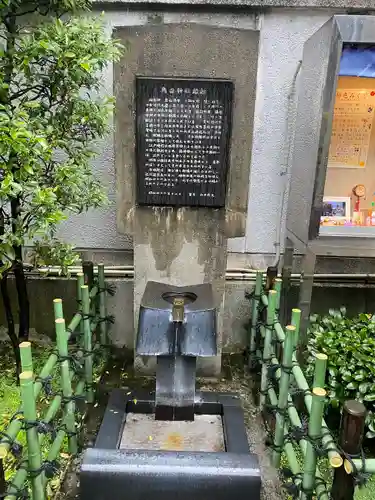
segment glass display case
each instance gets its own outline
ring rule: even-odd
[[[296,131],[291,174],[291,182],[287,220],[287,236],[303,249],[311,241],[322,237],[375,238],[375,20],[373,16],[338,15],[333,17],[305,43],[301,69],[299,77]]]
[[[335,15],[307,40],[304,46],[301,68],[298,76],[296,120],[295,133],[290,166],[290,185],[286,221],[286,232],[283,271],[284,289],[288,290],[288,284],[295,252],[303,255],[301,269],[303,278],[300,290],[299,305],[302,311],[301,328],[302,335],[307,332],[316,256],[323,258],[340,257],[340,267],[346,258],[374,258],[375,251],[375,16],[359,15]],[[337,272],[332,265],[331,273]]]

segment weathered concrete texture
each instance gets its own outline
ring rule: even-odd
[[[213,284],[215,304],[219,313],[218,329],[219,333],[219,347],[223,325],[222,313],[223,309],[227,237],[244,236],[248,199],[248,185],[251,154],[253,115],[254,111],[259,33],[253,30],[242,30],[231,28],[220,28],[197,24],[159,24],[118,28],[114,34],[130,48],[115,68],[114,81],[115,94],[117,98],[115,147],[118,194],[118,227],[120,232],[133,233],[135,274],[134,305],[134,325],[137,330],[139,304],[147,282],[151,280],[165,282],[175,285],[191,285],[208,282]],[[134,154],[134,112],[135,108],[134,89],[134,79],[136,75],[217,78],[227,78],[234,82],[235,90],[228,190],[225,210],[156,208],[136,207],[136,170]],[[198,361],[208,373],[217,374],[220,370],[220,357]],[[147,371],[154,371],[155,359],[136,358],[136,366]]]
[[[75,280],[47,278],[48,279],[30,279],[28,285],[31,308],[31,328],[39,334],[54,336],[53,298],[61,297],[63,300],[64,314],[69,321],[76,310],[76,284]],[[245,291],[251,291],[253,284],[241,281],[226,281],[225,286],[225,300],[223,310],[222,348],[223,352],[234,352],[243,350],[247,345],[247,334],[244,325],[250,317],[250,302],[244,298]],[[118,347],[126,347],[132,349],[134,345],[133,304],[133,281],[122,279],[107,280],[116,287],[116,293],[114,297],[109,298],[109,313],[115,315],[115,324],[110,327],[110,337],[113,344]],[[349,287],[329,288],[314,287],[313,291],[311,312],[327,313],[329,308],[338,308],[342,305],[346,306],[349,314],[371,310],[372,305],[375,301],[375,289]],[[9,288],[16,323],[18,323],[16,313],[16,294],[14,281],[9,279]],[[361,261],[352,260],[352,271],[361,272]],[[298,289],[293,287],[293,295],[290,306],[297,306]],[[3,307],[0,307],[0,325],[6,325]],[[2,328],[1,338],[5,338],[5,328]],[[327,272],[329,269],[328,264],[322,271]]]
[[[134,449],[207,452],[216,452],[225,451],[223,429],[221,416],[217,415],[196,415],[194,421],[164,421],[156,420],[154,415],[128,413],[126,417],[126,422],[119,447],[123,449]]]
[[[229,237],[244,236],[248,201],[248,188],[251,158],[253,120],[255,101],[259,32],[249,29],[219,28],[201,24],[169,24],[154,24],[119,28],[113,34],[130,47],[119,63],[115,65],[114,76],[114,87],[117,100],[115,121],[116,125],[115,148],[118,195],[118,227],[120,232],[133,234],[140,229],[134,221],[135,209],[135,189],[136,177],[134,151],[135,120],[134,79],[136,75],[151,76],[171,76],[231,79],[234,83],[235,90],[228,190],[226,205],[226,230]]]
[[[206,283],[212,283],[215,304],[218,312],[218,343],[220,352],[223,333],[223,319],[227,240],[224,231],[224,211],[220,210],[198,209],[183,209],[177,210],[166,208],[157,209],[153,208],[136,209],[134,217],[137,230],[134,235],[134,325],[137,332],[139,307],[147,282],[151,280],[178,286],[191,285]],[[220,370],[220,355],[214,358],[198,359],[198,366],[212,374],[217,374]],[[135,364],[139,369],[154,373],[155,367],[155,358],[146,359],[138,357]]]
[[[328,8],[343,9],[347,10],[352,9],[356,9],[375,10],[374,4],[373,0],[92,0],[94,4],[102,6],[119,6],[129,4],[156,4],[179,5],[201,5],[226,6],[233,6],[256,7],[260,9],[266,8],[281,7],[288,8],[292,7],[305,8]]]

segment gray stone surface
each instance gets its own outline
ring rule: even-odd
[[[310,8],[320,8],[351,9],[356,9],[375,10],[375,8],[373,0],[103,0],[93,0],[93,3],[102,6],[109,6],[134,3],[139,4],[158,4],[177,5],[181,4],[186,5],[203,5],[226,6],[243,6],[263,8],[282,7],[291,8],[289,7]]]
[[[263,267],[262,262],[272,259],[276,228],[280,219],[280,198],[285,186],[288,142],[294,133],[294,101],[289,103],[288,96],[305,41],[338,10],[334,2],[325,9],[271,9],[223,10],[215,8],[196,11],[190,8],[178,9],[148,10],[147,4],[135,6],[129,9],[129,3],[118,2],[112,5],[97,4],[99,13],[104,7],[108,33],[117,27],[141,25],[149,22],[180,23],[194,23],[221,27],[260,30],[260,38],[254,125],[249,198],[246,237],[228,239],[228,251],[249,252],[248,258]],[[98,249],[130,249],[133,241],[129,235],[123,237],[116,229],[116,216],[114,150],[113,133],[99,145],[102,154],[94,166],[103,181],[103,185],[109,186],[112,202],[109,207],[72,218],[64,224],[60,232],[64,239],[82,247],[90,247]],[[104,92],[111,93],[113,86],[113,68],[111,64],[103,73]],[[287,115],[292,116],[288,122]]]
[[[251,158],[253,119],[255,100],[259,32],[251,29],[240,29],[189,23],[163,23],[160,19],[159,24],[118,28],[113,34],[129,47],[119,63],[115,65],[114,76],[114,86],[116,98],[116,125],[115,148],[118,197],[118,228],[120,232],[134,234],[135,239],[141,227],[135,219],[135,190],[136,176],[134,152],[135,120],[134,81],[135,75],[152,76],[171,76],[231,79],[235,86],[230,155],[230,167],[228,177],[228,190],[226,202],[225,231],[228,237],[244,236],[248,201],[248,188]],[[143,223],[149,221],[163,224],[163,218],[169,219],[171,233],[178,228],[173,225],[173,214],[166,210],[158,211],[156,218],[153,211],[139,209]]]
[[[54,338],[53,298],[62,298],[65,316],[70,320],[77,308],[75,300],[76,286],[75,280],[68,280],[59,278],[48,278],[46,279],[30,279],[28,285],[31,308],[31,327],[34,335],[46,335]],[[246,290],[250,291],[254,285],[245,281],[225,281],[225,300],[223,306],[222,350],[226,352],[235,352],[243,350],[247,346],[248,336],[245,325],[250,316],[250,302],[243,297]],[[132,349],[134,345],[133,300],[133,280],[117,279],[107,280],[117,288],[115,296],[109,298],[109,313],[115,315],[115,324],[110,327],[110,337],[113,344],[118,347],[126,347]],[[349,314],[371,310],[372,305],[375,301],[375,289],[355,288],[348,286],[331,288],[314,287],[312,301],[312,312],[327,312],[330,307],[336,308],[346,304]],[[373,259],[371,264],[365,264],[364,259],[349,259],[349,266],[338,267],[342,273],[356,273],[371,272],[375,275],[375,264]],[[318,271],[327,273],[332,272],[332,267],[340,265],[340,259],[332,258],[318,264]],[[9,283],[10,295],[15,316],[15,322],[18,323],[16,301],[16,294],[14,281],[10,278]],[[0,339],[6,339],[4,309],[0,306]],[[293,306],[297,306],[297,288],[293,288]],[[205,373],[199,363],[199,374]]]
[[[218,340],[220,345],[223,326],[224,279],[226,264],[227,236],[244,236],[248,199],[248,188],[258,52],[259,33],[255,31],[187,23],[164,23],[118,28],[114,35],[130,48],[114,69],[115,94],[117,98],[115,151],[118,194],[118,228],[120,232],[133,233],[135,274],[134,281],[134,323],[137,330],[139,306],[147,281],[151,280],[178,285],[191,285],[208,282],[213,284],[215,305],[219,313],[218,330]],[[135,120],[134,79],[137,74],[147,76],[169,76],[215,78],[228,78],[234,82],[235,91],[228,191],[225,210],[173,208],[137,207],[135,196],[136,171],[134,154]],[[220,357],[199,361],[212,373],[220,372]],[[136,358],[136,366],[147,371],[154,371],[155,359]]]
[[[168,209],[140,209],[135,212],[137,230],[134,235],[134,264],[135,268],[134,291],[134,327],[137,331],[139,306],[145,289],[147,281],[151,280],[179,286],[185,286],[203,283],[211,283],[213,287],[214,303],[219,313],[217,329],[218,344],[220,349],[223,330],[223,316],[227,241],[223,230],[224,222],[224,212],[219,210],[213,211],[204,209],[175,211]],[[220,372],[220,357],[198,360],[198,366],[205,366],[209,372],[216,373]],[[152,372],[155,370],[155,358],[137,358],[136,367]]]
[[[222,421],[220,415],[196,415],[194,421],[161,421],[155,420],[155,415],[127,413],[126,422],[120,444],[120,449],[135,449],[181,451],[214,452],[225,451]]]

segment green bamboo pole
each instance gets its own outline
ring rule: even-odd
[[[24,468],[20,468],[12,479],[11,483],[15,487],[10,486],[8,490],[8,494],[5,498],[5,500],[15,500],[18,498],[17,491],[22,488],[27,478],[27,472]],[[47,460],[51,461],[56,459],[61,449],[61,446],[66,433],[62,428],[58,433],[51,447],[47,457]],[[45,416],[44,421],[48,423],[52,421],[58,412],[61,405],[61,396],[57,395],[53,400]],[[85,384],[83,379],[77,385],[75,391],[75,396],[81,396],[84,392]],[[39,434],[39,444],[42,445],[46,436],[45,434]],[[62,422],[62,427],[65,427],[67,423],[65,415]],[[47,478],[43,475],[44,485],[47,481]],[[60,401],[58,404],[54,404],[54,400],[57,403],[57,399]],[[74,374],[71,371],[71,376]],[[61,445],[58,447],[58,442]]]
[[[9,441],[16,439],[16,438],[22,427],[22,419],[14,419],[9,425],[5,432],[6,432],[9,437]],[[52,354],[48,359],[40,373],[39,378],[43,379],[50,375],[56,364],[57,360],[57,354]],[[0,444],[0,455],[5,453],[5,457],[9,450],[11,445],[8,441]],[[34,393],[35,399],[38,397],[42,388],[42,382],[38,381],[34,383]]]
[[[256,280],[254,292],[254,295],[252,299],[252,308],[251,327],[249,347],[249,366],[251,367],[253,366],[256,350],[256,332],[258,320],[259,312],[259,305],[260,297],[262,290],[263,277],[263,273],[257,270],[256,276]]]
[[[316,471],[316,477],[320,480],[316,487],[317,497],[321,500],[330,500],[329,495],[325,486],[325,482],[322,475],[317,466]],[[288,410],[289,416],[291,423],[294,427],[302,427],[302,423],[299,417],[298,413],[296,409],[293,405],[292,399],[288,395]],[[275,390],[271,387],[268,392],[269,392],[269,398],[272,405],[275,406],[278,400]],[[307,445],[307,441],[303,439],[299,440],[299,444],[303,457],[307,456],[306,455]],[[287,433],[289,429],[289,425],[285,425],[284,429],[284,433]],[[286,445],[285,443],[284,450],[285,450]]]
[[[101,345],[108,345],[107,334],[107,322],[103,319],[107,317],[107,311],[106,302],[107,296],[105,290],[105,269],[104,264],[98,264],[98,281],[100,293],[99,294],[99,313],[101,322],[100,323],[100,341]]]
[[[322,353],[316,353],[315,356],[315,365],[314,374],[313,387],[318,387],[325,388],[325,380],[326,376],[327,360],[328,358],[326,354]]]
[[[20,383],[22,403],[24,418],[26,422],[35,422],[37,419],[36,403],[34,394],[33,381],[33,373],[29,371],[20,373]],[[32,426],[26,430],[28,453],[28,466],[31,471],[38,471],[41,467],[42,461],[41,452],[39,444],[38,433],[36,427]],[[30,479],[32,491],[33,500],[45,500],[45,492],[42,479],[42,475],[36,472]]]
[[[375,458],[368,458],[364,460],[364,462],[360,459],[351,459],[351,463],[347,458],[344,462],[344,467],[347,474],[351,474],[353,473],[353,469],[352,462],[355,467],[355,471],[358,472],[369,474],[375,474]]]
[[[61,318],[65,317],[63,315],[63,312],[62,299],[58,298],[56,298],[53,300],[54,310],[54,315],[55,319]]]
[[[20,349],[21,364],[22,372],[26,372],[30,371],[33,372],[33,364],[31,346],[31,342],[27,341],[20,343],[19,347]]]
[[[92,335],[89,316],[90,312],[90,308],[89,289],[87,285],[81,286],[82,294],[82,299],[84,332],[84,344],[85,366],[86,395],[87,403],[94,403],[93,382],[93,361],[91,351],[92,353]]]
[[[295,309],[292,309],[291,324],[296,327],[295,328],[295,339],[294,350],[298,344],[299,340],[299,334],[301,315],[301,310],[297,308],[293,308]]]
[[[324,447],[327,451],[331,467],[336,468],[341,467],[343,461],[334,440],[324,419],[322,421],[323,436],[322,440]],[[296,358],[295,353],[293,353],[293,366],[292,373],[298,387],[304,394],[304,399],[307,410],[311,415],[312,397],[310,392],[310,388],[300,367]],[[272,351],[272,356],[271,365],[279,365],[279,361],[277,359],[273,350]],[[277,379],[280,379],[281,374],[280,370],[277,370],[275,375]],[[284,332],[282,332],[282,337],[278,335],[278,337],[282,343],[285,339]],[[265,337],[265,328],[261,327],[260,331],[264,339]],[[256,355],[260,358],[262,353],[257,351]],[[281,330],[280,324],[276,323],[275,327],[279,326]],[[275,330],[277,334],[277,329],[275,329]]]
[[[277,413],[279,417],[276,421],[274,445],[275,445],[272,458],[273,464],[276,469],[280,467],[281,450],[283,445],[284,439],[285,412],[287,407],[287,403],[292,363],[292,358],[294,341],[295,327],[291,325],[288,325],[285,330],[285,340],[283,352],[282,365],[279,389],[279,396],[277,405],[278,409]]]
[[[57,354],[51,354],[47,360],[40,373],[38,378],[44,379],[50,375],[55,367],[57,362]],[[22,427],[22,419],[13,419],[5,431],[9,437],[9,441],[15,440]],[[77,313],[68,326],[68,339],[73,331],[80,325],[82,318],[81,313]],[[5,458],[9,451],[11,444],[7,441],[0,444],[0,454]],[[34,393],[36,399],[39,395],[43,386],[42,381],[36,381],[34,384]],[[78,276],[78,282],[83,282],[83,275],[81,272],[81,276]],[[93,321],[93,327],[96,328],[96,323]],[[22,370],[25,371],[32,371],[30,370]]]
[[[278,315],[278,313],[280,309],[281,294],[282,286],[282,279],[278,278],[276,278],[274,282],[274,287],[273,289],[277,292],[276,307],[276,312]]]
[[[292,473],[296,475],[300,473],[300,468],[297,456],[293,447],[292,443],[286,442],[283,447],[288,459],[288,462],[290,466]],[[277,406],[278,400],[276,393],[271,387],[268,392],[269,397],[271,405]],[[276,414],[276,421],[278,421],[280,416],[279,414]],[[285,433],[287,430],[287,426],[285,426]]]
[[[69,361],[64,359],[61,363],[61,385],[64,398],[70,398],[65,407],[67,424],[66,425],[70,435],[68,439],[69,441],[69,452],[72,454],[76,454],[78,450],[77,443],[77,438],[75,434],[76,429],[75,418],[75,402],[71,399],[73,394],[69,370]],[[57,341],[57,347],[60,357],[65,358],[68,356],[68,341],[65,328],[65,321],[62,317],[55,320],[56,337]]]
[[[275,316],[275,312],[277,296],[277,292],[274,290],[270,290],[268,294],[267,323],[265,334],[264,347],[262,359],[261,379],[260,398],[260,408],[263,412],[266,401],[267,394],[266,393],[268,385],[268,374],[269,364],[271,359],[272,345],[272,339],[274,326]]]
[[[264,294],[262,294],[261,297],[261,302],[263,306],[268,307],[268,296]]]
[[[324,400],[327,392],[322,388],[314,387],[311,394],[313,394],[311,411],[309,421],[308,432],[310,439],[314,440],[321,436],[322,426],[322,422],[324,407]],[[302,490],[299,497],[304,500],[312,497],[309,492],[312,492],[315,486],[316,477],[317,454],[312,443],[308,440],[304,464],[304,471],[302,483]]]

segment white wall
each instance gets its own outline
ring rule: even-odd
[[[288,126],[286,119],[288,115],[288,96],[297,67],[302,55],[303,45],[307,38],[323,25],[333,13],[326,10],[279,9],[259,15],[255,13],[234,15],[220,13],[211,15],[203,14],[163,13],[164,22],[197,22],[221,26],[234,26],[240,28],[260,28],[261,32],[252,158],[247,229],[246,237],[230,241],[229,250],[233,252],[260,254],[273,254],[276,228],[280,218],[280,202],[285,183],[285,178],[288,138],[293,132],[293,114]],[[131,239],[118,234],[116,228],[115,179],[113,152],[113,138],[109,137],[99,146],[102,152],[95,165],[98,174],[108,188],[111,205],[104,210],[91,211],[87,214],[72,218],[64,224],[60,232],[60,236],[80,247],[92,248],[125,249],[131,248]],[[106,14],[109,30],[116,26],[147,24],[148,20],[147,12],[129,12],[123,11],[111,11]],[[104,74],[104,82],[108,92],[112,92],[112,67]]]

